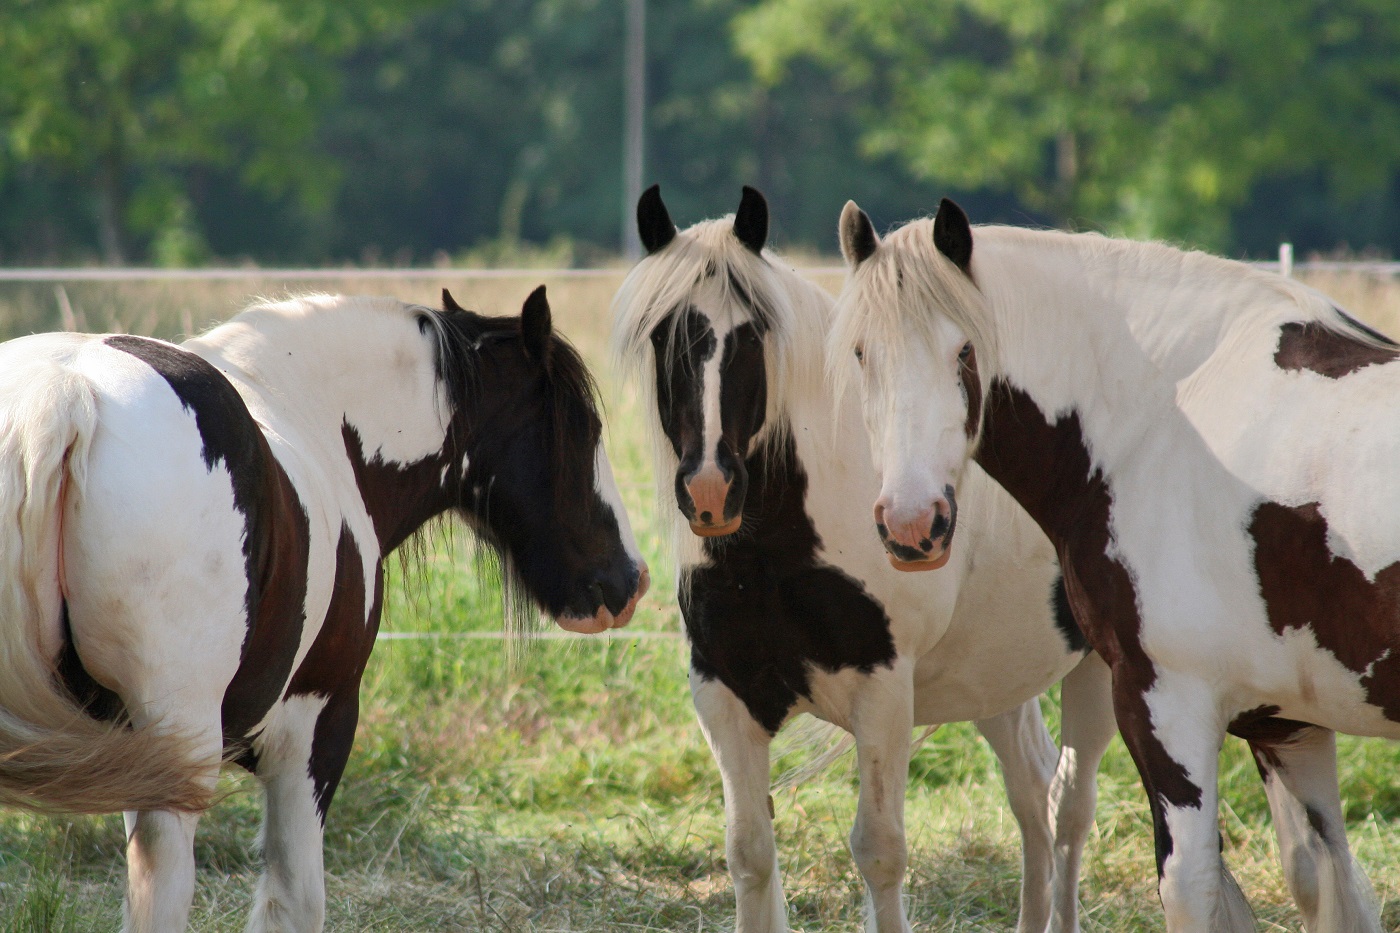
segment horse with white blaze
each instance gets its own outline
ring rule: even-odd
[[[1248,905],[1223,865],[1218,817],[1218,755],[1227,732],[1249,741],[1274,817],[1287,882],[1309,931],[1381,931],[1369,884],[1350,856],[1339,798],[1334,731],[1400,738],[1400,510],[1393,479],[1400,449],[1400,348],[1300,283],[1234,262],[1150,243],[1001,227],[972,228],[961,209],[945,199],[934,219],[917,220],[880,239],[865,214],[849,202],[840,221],[841,246],[851,268],[829,344],[829,366],[860,383],[872,446],[885,451],[887,470],[878,501],[907,546],[911,531],[935,523],[949,491],[965,488],[978,464],[1023,505],[1056,544],[1071,604],[1091,644],[1111,666],[1116,719],[1146,787],[1154,824],[1161,901],[1172,933],[1229,933],[1255,929]]]
[[[698,718],[722,774],[727,825],[727,851],[741,933],[788,930],[769,796],[771,740],[787,721],[805,711],[853,734],[861,781],[851,848],[867,886],[867,929],[874,933],[909,931],[902,895],[906,863],[904,801],[914,725],[974,720],[999,757],[1010,800],[1024,840],[1020,933],[1076,930],[1078,861],[1093,818],[1097,764],[1114,732],[1105,666],[1087,650],[1063,599],[1052,547],[1024,511],[986,477],[970,474],[963,493],[972,515],[957,524],[968,540],[939,575],[899,573],[873,543],[862,500],[880,487],[854,408],[838,409],[823,379],[824,335],[832,320],[833,298],[764,248],[770,215],[762,194],[745,187],[737,214],[677,231],[655,186],[638,201],[638,225],[648,254],[627,276],[614,302],[614,341],[618,357],[636,375],[651,421],[659,488],[673,488],[681,608],[691,648],[690,684]],[[1064,677],[1064,754],[1060,757],[1041,716],[1038,695]]]
[[[265,863],[248,930],[319,931],[324,921],[323,823],[352,745],[358,714],[358,686],[379,626],[384,558],[433,516],[455,511],[499,558],[512,603],[533,602],[568,629],[593,632],[627,623],[648,582],[602,447],[592,380],[576,352],[554,332],[543,286],[529,297],[520,317],[488,317],[465,311],[444,291],[444,311],[382,299],[315,296],[255,306],[183,345],[128,335],[45,334],[0,344],[0,602],[0,803],[53,812],[126,812],[128,872],[125,930],[164,933],[185,928],[195,887],[194,834],[223,762],[233,760],[256,775],[265,793]]]

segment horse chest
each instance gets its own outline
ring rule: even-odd
[[[692,667],[701,676],[722,681],[742,700],[755,720],[771,733],[776,732],[799,700],[812,700],[812,674],[853,669],[866,672],[892,664],[897,653],[883,606],[854,578],[817,558],[821,542],[803,506],[808,480],[789,442],[773,457],[760,450],[749,457],[750,490],[744,506],[744,533],[706,542],[706,560],[684,573],[681,606],[692,648]]]

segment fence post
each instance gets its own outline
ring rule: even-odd
[[[1289,242],[1282,242],[1279,247],[1279,269],[1281,274],[1286,277],[1291,277],[1293,266],[1293,245]]]

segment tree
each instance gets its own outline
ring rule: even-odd
[[[1060,224],[1098,226],[1133,235],[1178,237],[1217,247],[1228,242],[1230,213],[1264,177],[1321,167],[1339,193],[1382,186],[1400,164],[1400,21],[1386,0],[1045,0],[950,0],[936,5],[894,0],[766,0],[737,24],[738,41],[766,83],[779,86],[795,61],[812,60],[833,73],[845,88],[865,95],[862,142],[868,152],[897,154],[915,173],[955,186],[1006,190]]]
[[[86,195],[93,206],[102,257],[117,264],[145,251],[170,262],[193,258],[202,251],[202,233],[193,221],[190,191],[200,172],[233,168],[249,188],[313,203],[326,199],[335,173],[305,151],[319,109],[336,85],[335,56],[350,46],[363,30],[385,22],[369,0],[87,0],[12,0],[0,8],[0,169],[33,178],[36,165]]]

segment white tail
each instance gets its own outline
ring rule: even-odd
[[[0,377],[0,804],[46,811],[88,813],[159,809],[197,810],[209,805],[212,791],[203,777],[208,763],[198,762],[184,737],[150,728],[134,729],[127,724],[103,722],[88,716],[59,681],[53,661],[63,638],[61,578],[62,522],[65,501],[82,494],[87,453],[97,424],[96,399],[86,379],[41,352],[38,358],[7,367]]]

